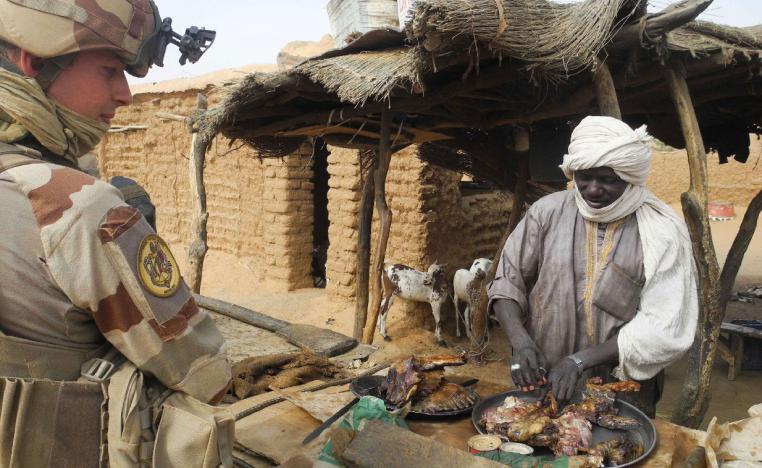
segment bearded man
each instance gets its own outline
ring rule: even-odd
[[[490,309],[494,312],[513,347],[511,374],[515,385],[530,391],[546,382],[560,400],[568,400],[592,377],[641,380],[641,391],[627,398],[653,418],[663,383],[663,369],[681,356],[693,343],[698,313],[696,282],[690,239],[684,221],[645,187],[650,165],[651,153],[645,126],[634,130],[616,118],[587,116],[573,131],[568,152],[560,166],[575,188],[544,197],[532,205],[503,248],[495,279],[488,288]]]
[[[118,189],[77,170],[77,158],[92,149],[108,129],[118,107],[128,105],[132,99],[124,72],[143,77],[152,63],[160,64],[167,38],[156,6],[150,0],[0,0],[0,217],[0,270],[0,467],[136,466],[167,465],[168,454],[181,452],[173,466],[200,466],[198,460],[229,466],[231,439],[218,446],[214,443],[232,435],[232,417],[222,422],[205,403],[220,401],[231,379],[222,337],[211,318],[196,305],[167,246],[137,209],[127,205]],[[213,421],[206,434],[194,427],[194,408],[201,408]],[[213,452],[206,458],[187,441],[199,433]]]

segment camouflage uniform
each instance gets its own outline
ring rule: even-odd
[[[138,210],[126,204],[119,189],[75,169],[41,137],[35,139],[33,128],[24,126],[24,140],[11,140],[34,148],[26,149],[0,143],[0,215],[5,222],[0,225],[0,404],[0,466],[94,466],[105,462],[103,439],[106,431],[105,406],[110,393],[102,379],[96,383],[81,380],[89,363],[103,364],[97,358],[120,353],[140,370],[139,381],[155,379],[165,387],[205,402],[217,400],[226,390],[231,377],[223,339],[210,317],[197,307],[170,251]],[[85,50],[113,50],[119,54],[131,74],[144,76],[151,62],[151,40],[161,23],[155,5],[147,0],[0,0],[0,38],[65,69],[67,63],[56,59]],[[124,401],[125,411],[109,415],[117,423],[130,412],[130,401]],[[19,127],[24,117],[1,113],[14,119],[5,123]],[[42,89],[57,73],[43,71]],[[125,440],[113,440],[109,423],[109,445],[124,445]],[[52,143],[72,147],[60,138]],[[133,385],[126,381],[121,390]],[[0,65],[18,74],[5,63]],[[0,110],[8,110],[0,101]]]

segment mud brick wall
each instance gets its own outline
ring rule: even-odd
[[[262,243],[264,254],[265,285],[277,290],[290,290],[312,286],[311,268],[312,252],[313,198],[312,170],[310,156],[312,152],[312,147],[306,145],[295,154],[280,158],[268,158],[262,160],[265,176],[263,187],[262,204],[263,239]]]
[[[510,212],[511,198],[505,192],[483,191],[473,194],[462,194],[460,187],[460,174],[423,163],[417,158],[417,147],[411,147],[393,155],[387,180],[387,201],[393,213],[393,221],[386,256],[386,262],[402,263],[424,271],[435,261],[445,264],[450,278],[456,269],[469,267],[474,258],[486,256],[491,258],[506,226]],[[330,245],[327,264],[328,292],[334,300],[352,302],[355,294],[356,250],[361,185],[357,151],[332,147],[328,158],[330,175],[329,186]],[[389,325],[420,326],[433,326],[429,305],[396,300],[392,308]],[[375,258],[375,244],[379,229],[379,219],[374,210],[371,256]],[[450,305],[443,312],[443,321],[453,323],[453,309]]]
[[[353,302],[355,295],[356,259],[361,191],[360,167],[357,151],[335,147],[329,147],[328,165],[329,181],[328,202],[329,222],[329,246],[326,265],[327,291],[336,301]]]
[[[709,189],[709,200],[730,202],[739,207],[746,207],[762,186],[762,140],[752,133],[751,138],[750,154],[746,163],[740,163],[731,158],[727,164],[719,164],[719,159],[716,153],[710,153],[707,158]],[[690,184],[687,158],[685,150],[674,150],[672,151],[654,151],[649,178],[647,184],[648,188],[658,197],[668,203],[679,204],[681,193],[688,190]]]
[[[357,151],[334,147],[330,147],[328,161],[329,182],[328,205],[330,223],[329,234],[330,243],[326,268],[328,281],[327,290],[334,300],[352,302],[355,296],[356,259],[361,191],[360,167]],[[421,207],[421,194],[419,181],[424,165],[415,155],[414,150],[403,150],[392,157],[386,185],[387,202],[393,213],[393,221],[386,256],[387,261],[406,264],[419,269],[429,267],[425,264],[425,229]],[[404,315],[414,317],[416,322],[429,311],[427,306],[399,300],[394,303],[394,309]],[[372,237],[371,263],[375,257],[375,246],[378,236],[380,222],[374,209]]]
[[[280,290],[310,286],[312,206],[309,157],[302,152],[282,160],[260,160],[252,149],[238,142],[231,145],[225,138],[219,137],[209,147],[205,169],[205,182],[207,197],[209,249],[236,255],[241,263],[256,273],[260,280],[271,289]],[[116,174],[132,178],[146,188],[157,208],[157,229],[170,245],[184,270],[188,246],[191,240],[190,224],[192,207],[190,194],[188,161],[190,134],[184,123],[157,118],[156,112],[189,115],[195,108],[197,91],[136,95],[132,106],[119,109],[114,125],[146,125],[148,129],[108,134],[97,150],[101,177],[107,181]],[[219,101],[218,93],[210,92],[210,107]]]
[[[461,174],[430,165],[423,173],[422,182],[424,198],[423,209],[426,214],[425,221],[430,227],[427,234],[427,257],[440,263],[446,263],[450,276],[459,268],[469,268],[474,259],[481,257],[492,259],[508,224],[512,203],[512,197],[509,192],[483,189],[461,189],[460,184]]]

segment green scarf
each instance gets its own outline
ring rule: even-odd
[[[49,150],[77,164],[77,158],[92,150],[109,128],[107,124],[81,115],[68,109],[46,95],[34,79],[0,69],[0,142],[13,143],[21,140],[30,134]]]

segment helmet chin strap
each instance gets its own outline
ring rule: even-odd
[[[45,59],[42,67],[35,77],[35,79],[42,89],[46,92],[61,72],[70,66],[78,53],[72,53],[66,55]]]
[[[62,71],[70,66],[76,56],[77,52],[66,55],[45,59],[42,67],[35,77],[35,80],[45,92]],[[15,64],[6,58],[4,55],[0,54],[0,67],[13,73],[24,76],[24,72]]]

